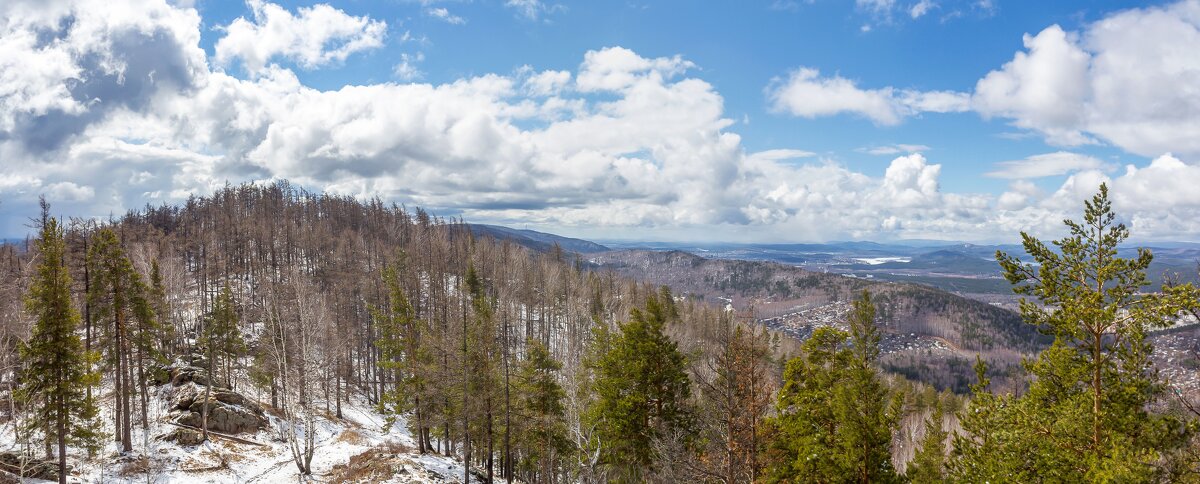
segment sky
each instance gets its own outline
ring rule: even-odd
[[[0,3],[0,237],[22,237],[42,195],[57,215],[106,218],[148,205],[171,204],[233,184],[286,179],[307,189],[426,208],[435,214],[600,240],[778,242],[946,240],[1011,243],[1024,230],[1045,238],[1061,235],[1063,218],[1079,218],[1083,202],[1107,182],[1117,211],[1137,240],[1200,242],[1200,2],[917,0],[610,1],[496,0],[297,2],[186,0],[6,0]]]

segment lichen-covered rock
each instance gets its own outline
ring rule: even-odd
[[[184,366],[182,367],[172,367],[170,371],[171,377],[171,384],[178,387],[187,383],[192,382],[205,386],[208,382],[204,369],[194,366]]]
[[[184,428],[175,428],[170,432],[160,437],[162,440],[176,443],[182,446],[192,446],[201,444],[204,440],[203,435],[200,431]]]
[[[18,452],[5,451],[0,453],[0,469],[22,477],[28,478],[57,481],[59,477],[58,462],[25,455]],[[68,475],[71,469],[68,465]]]
[[[261,407],[242,395],[228,390],[217,390],[212,392],[207,401],[209,430],[227,434],[253,433],[269,424]],[[201,427],[203,423],[203,412],[206,406],[203,390],[193,387],[175,398],[175,408],[183,410],[175,419],[178,424],[195,427]],[[187,402],[187,407],[181,406]]]
[[[198,397],[200,392],[196,385],[190,384],[176,387],[173,391],[171,398],[171,410],[188,410]]]

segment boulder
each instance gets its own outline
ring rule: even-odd
[[[0,469],[21,477],[54,481],[58,480],[59,474],[57,461],[50,460],[24,455],[18,452],[6,451],[0,453]],[[68,466],[68,474],[70,471],[70,466]]]
[[[198,397],[200,392],[196,385],[189,384],[177,387],[173,391],[171,399],[171,410],[188,410]]]
[[[208,382],[204,369],[194,366],[184,366],[182,367],[172,367],[170,371],[172,386],[180,386],[192,382],[205,386]]]
[[[202,432],[196,430],[184,428],[175,428],[170,432],[159,437],[163,440],[176,443],[182,446],[192,446],[201,444],[204,441]]]
[[[251,433],[267,427],[268,421],[261,407],[241,394],[226,390],[217,390],[212,393],[206,403],[202,391],[195,389],[195,393],[188,394],[191,399],[185,411],[180,413],[175,420],[178,424],[201,428],[204,408],[208,406],[208,427],[211,431],[228,434]],[[175,399],[177,406],[188,401],[188,396]]]

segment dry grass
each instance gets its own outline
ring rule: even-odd
[[[329,474],[329,482],[340,483],[375,482],[392,477],[397,471],[398,463],[394,457],[399,454],[408,454],[415,452],[413,448],[399,443],[389,442],[373,448],[351,457],[347,464],[337,464]]]
[[[151,468],[151,463],[148,456],[140,456],[122,464],[118,471],[118,475],[126,478],[138,475],[143,475],[149,472]]]
[[[365,445],[367,442],[366,437],[360,432],[354,429],[349,429],[340,433],[335,440],[336,443],[345,443],[353,445]]]

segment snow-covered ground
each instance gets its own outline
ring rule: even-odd
[[[285,423],[268,411],[270,426],[253,435],[245,434],[237,436],[259,444],[253,445],[217,438],[195,446],[183,446],[156,438],[175,429],[168,421],[171,384],[153,389],[148,436],[144,441],[136,416],[133,440],[135,444],[131,455],[119,456],[117,445],[109,440],[105,449],[94,459],[88,460],[80,450],[72,449],[70,461],[76,470],[71,475],[71,482],[138,483],[265,483],[288,482],[462,482],[463,466],[452,458],[434,454],[418,455],[415,450],[415,442],[404,421],[400,420],[388,431],[383,430],[385,420],[364,399],[356,398],[342,407],[343,419],[337,419],[331,414],[318,416],[315,421],[316,445],[311,476],[301,476],[282,436]],[[13,424],[0,424],[0,451],[17,450]],[[101,396],[102,414],[108,435],[112,435],[112,396],[104,392]],[[357,467],[348,465],[356,455]]]

